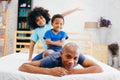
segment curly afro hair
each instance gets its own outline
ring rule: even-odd
[[[46,22],[47,25],[50,19],[50,15],[49,12],[48,14],[49,10],[45,9],[42,7],[35,7],[34,9],[29,11],[28,13],[27,20],[28,24],[32,30],[33,29],[34,29],[38,27],[38,25],[36,23],[36,17],[41,16],[43,16],[45,18]]]

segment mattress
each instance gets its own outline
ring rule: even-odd
[[[60,77],[53,76],[49,75],[40,74],[36,74],[24,72],[19,71],[18,69],[20,65],[26,62],[30,62],[26,59],[28,58],[28,54],[24,53],[14,53],[9,55],[8,55],[0,58],[0,80],[120,80],[120,71],[119,71],[116,69],[109,66],[108,65],[101,62],[88,55],[84,55],[87,57],[98,63],[103,69],[104,71],[101,73],[96,73],[82,74],[78,74],[68,75]],[[34,56],[36,55],[35,53]]]

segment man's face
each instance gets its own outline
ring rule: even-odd
[[[73,67],[77,64],[79,55],[78,51],[76,51],[72,52],[67,50],[68,51],[63,51],[61,52],[62,64],[65,69],[69,70],[73,69]]]

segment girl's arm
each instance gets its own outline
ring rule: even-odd
[[[34,48],[35,42],[31,40],[30,43],[29,53],[29,57],[28,60],[32,60],[32,57]]]
[[[76,11],[77,11],[81,10],[78,8],[74,8],[74,9],[61,13],[62,16],[66,16]]]

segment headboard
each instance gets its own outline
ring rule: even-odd
[[[67,32],[67,33],[69,37],[69,39],[65,41],[65,44],[69,42],[74,42],[78,44],[80,49],[80,52],[84,54],[90,55],[97,59],[98,60],[103,62],[107,64],[108,60],[108,51],[107,44],[93,44],[93,41],[92,34],[87,32],[78,32],[80,33],[72,32]],[[32,32],[30,31],[16,31],[15,36],[15,46],[14,50],[15,52],[18,51],[27,53],[29,52],[29,48],[30,42],[29,44],[30,36],[26,37],[27,36],[22,36],[26,34],[27,35],[31,35]],[[44,51],[44,49],[42,43],[39,41],[35,44],[34,49],[34,53],[39,53],[43,51]],[[19,42],[17,41],[22,40],[22,42]],[[29,42],[24,42],[24,41],[28,41]],[[23,34],[20,36],[18,35]],[[19,47],[20,46],[22,47]]]
[[[80,52],[84,53],[85,54],[89,54],[89,56],[92,52],[93,42],[92,38],[92,34],[84,32],[75,33],[71,32],[66,33],[68,34],[69,38],[70,39],[66,40],[66,43],[71,42],[76,42],[74,43],[78,44],[79,48],[80,48]]]
[[[65,43],[72,42],[76,42],[74,43],[78,44],[79,48],[80,48],[80,52],[84,54],[90,55],[97,59],[98,60],[102,62],[107,64],[108,62],[108,45],[106,44],[95,44],[93,41],[93,35],[91,33],[85,32],[73,33],[69,32],[71,33],[66,33],[69,35],[69,39],[65,41],[67,42]]]

